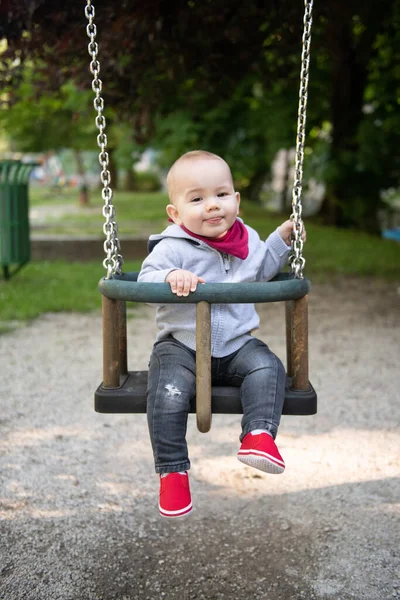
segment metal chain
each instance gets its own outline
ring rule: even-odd
[[[106,220],[103,226],[103,230],[106,237],[104,244],[104,250],[106,254],[103,265],[107,271],[107,279],[116,273],[120,273],[124,261],[120,251],[120,243],[117,236],[118,227],[115,221],[115,209],[112,203],[113,193],[110,185],[111,177],[108,169],[109,163],[109,157],[106,151],[107,139],[105,132],[106,122],[103,114],[104,106],[104,101],[100,94],[102,89],[102,82],[99,78],[100,66],[98,59],[98,45],[95,41],[97,31],[94,23],[95,9],[90,0],[86,0],[85,15],[88,20],[87,33],[90,40],[88,51],[91,57],[90,70],[93,76],[92,87],[95,94],[94,107],[97,112],[95,122],[99,131],[97,142],[100,149],[99,162],[102,168],[100,177],[103,185],[102,196],[104,201],[103,214]],[[303,243],[301,238],[303,230],[302,211],[302,203],[301,203],[307,102],[310,54],[313,0],[304,0],[305,12],[303,21],[304,27],[303,31],[297,131],[296,146],[295,172],[292,196],[292,213],[290,218],[294,221],[294,236],[289,262],[292,272],[298,278],[303,278],[303,271],[305,260],[302,255]]]
[[[104,203],[102,213],[106,220],[103,226],[103,231],[106,237],[104,244],[104,249],[106,256],[103,262],[103,266],[107,271],[106,280],[116,274],[120,274],[124,260],[120,252],[120,243],[117,235],[118,231],[118,227],[115,221],[115,208],[112,203],[113,193],[110,185],[111,181],[111,177],[109,169],[109,156],[106,151],[107,143],[107,137],[105,133],[106,121],[103,114],[104,106],[104,101],[100,94],[102,90],[102,82],[98,76],[100,69],[100,64],[98,58],[98,45],[95,40],[97,31],[96,26],[94,22],[95,10],[90,0],[87,0],[87,4],[85,8],[85,15],[88,20],[88,24],[86,28],[87,34],[90,40],[88,47],[88,52],[92,59],[89,67],[93,76],[92,87],[94,94],[95,92],[94,109],[98,112],[94,122],[99,131],[97,138],[97,143],[100,149],[99,158],[99,162],[102,168],[100,176],[101,182],[103,186],[102,192],[102,196]]]
[[[303,269],[305,264],[305,260],[302,255],[303,246],[302,233],[304,228],[302,218],[302,201],[301,203],[305,136],[306,114],[308,91],[311,33],[313,0],[304,0],[305,10],[303,22],[304,26],[303,30],[300,81],[296,147],[295,170],[294,181],[292,195],[292,213],[290,218],[294,221],[294,232],[291,253],[289,259],[291,271],[297,278],[303,278]]]

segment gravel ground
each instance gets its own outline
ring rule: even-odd
[[[284,416],[277,441],[288,467],[282,476],[265,475],[236,461],[240,416],[214,415],[211,433],[197,433],[192,415],[188,435],[192,459],[191,482],[195,510],[189,518],[173,522],[163,521],[157,514],[158,487],[144,415],[100,415],[93,412],[93,392],[101,378],[101,324],[99,315],[50,314],[11,334],[0,336],[1,387],[0,562],[0,600],[116,600],[275,599],[379,600],[400,599],[399,560],[400,435],[399,430],[399,291],[393,283],[340,280],[333,283],[315,285],[310,300],[311,379],[319,394],[319,413],[313,417]],[[130,368],[146,368],[154,336],[153,309],[142,305],[136,318],[129,320]],[[263,325],[260,335],[283,359],[285,354],[283,305],[275,304],[261,307]]]

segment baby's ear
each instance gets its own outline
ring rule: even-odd
[[[240,201],[241,197],[240,199],[240,194],[239,192],[235,192],[235,194],[237,202],[237,214],[239,214]]]
[[[166,211],[167,213],[169,218],[175,223],[179,225],[183,224],[182,223],[181,219],[180,219],[178,211],[175,205],[171,204],[170,204],[166,206]]]

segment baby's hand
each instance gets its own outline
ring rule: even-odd
[[[294,230],[294,222],[290,220],[286,220],[278,229],[279,234],[285,243],[289,246],[291,245],[292,233]],[[306,240],[306,231],[303,223],[302,240],[304,243]]]
[[[196,291],[197,283],[205,283],[204,279],[187,270],[178,269],[170,272],[167,276],[165,281],[171,284],[171,291],[178,296],[188,296],[190,292]]]

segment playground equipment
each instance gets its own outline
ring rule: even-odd
[[[89,39],[90,70],[93,76],[94,105],[97,115],[95,120],[98,131],[99,161],[102,168],[101,174],[105,239],[104,246],[106,257],[103,262],[107,275],[98,283],[102,296],[103,318],[103,381],[95,392],[95,408],[97,412],[112,413],[135,413],[146,412],[147,371],[127,371],[126,301],[153,303],[196,303],[196,396],[192,404],[192,412],[196,412],[198,429],[203,432],[210,430],[212,413],[242,413],[238,387],[212,387],[210,374],[211,368],[211,303],[248,303],[286,301],[287,377],[284,414],[301,415],[315,414],[317,407],[317,395],[308,378],[308,295],[310,283],[303,275],[305,260],[302,255],[303,243],[301,236],[303,229],[301,196],[302,186],[307,97],[313,0],[305,0],[304,27],[302,43],[298,120],[297,129],[295,175],[292,197],[292,219],[294,223],[294,232],[290,262],[291,274],[281,274],[272,281],[262,283],[222,284],[203,284],[187,297],[178,297],[172,293],[168,283],[137,283],[137,273],[122,273],[123,257],[121,252],[112,193],[107,149],[106,122],[103,112],[102,83],[99,77],[98,45],[95,40],[97,32],[94,20],[95,10],[91,0],[86,0],[85,15],[88,20],[87,31]]]

